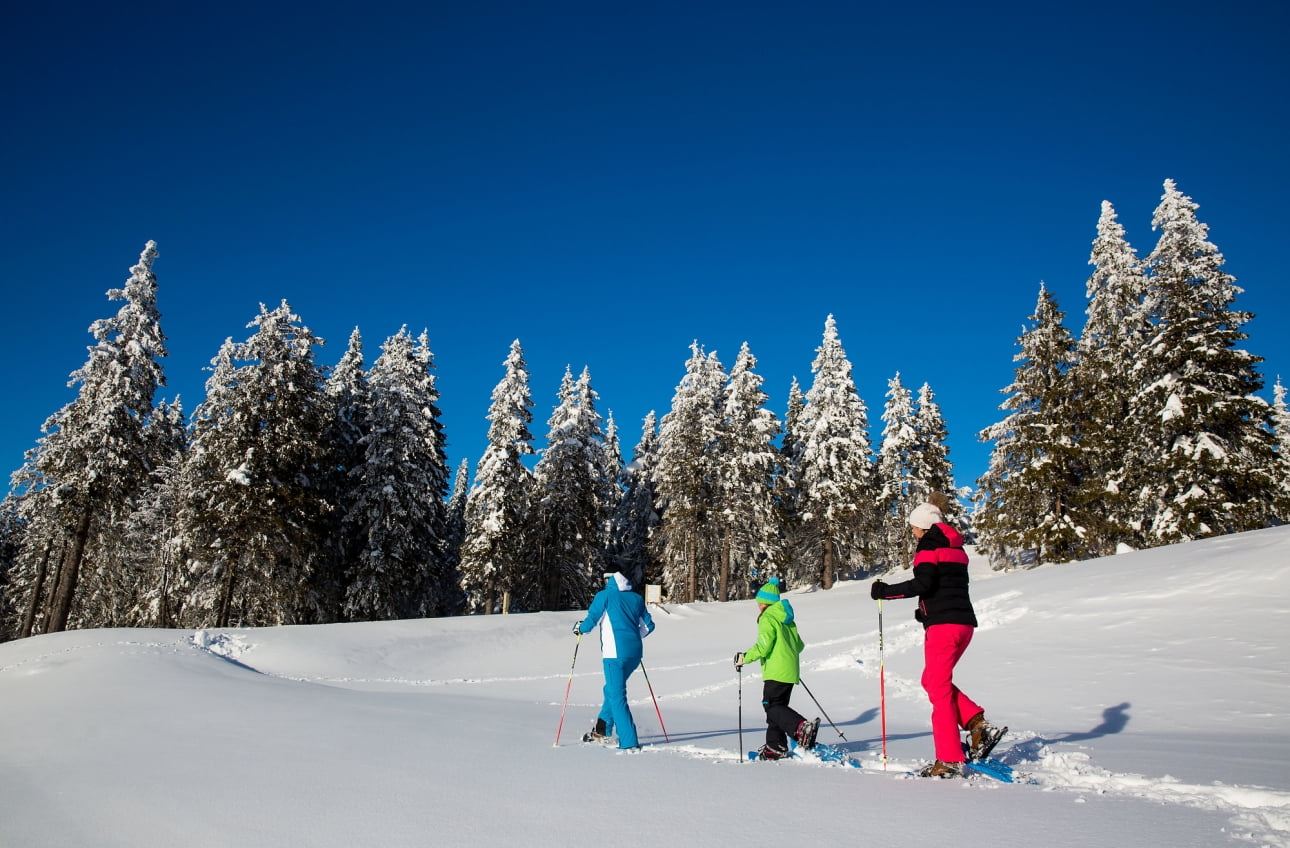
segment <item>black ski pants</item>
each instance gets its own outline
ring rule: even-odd
[[[767,719],[766,741],[768,745],[779,750],[786,750],[788,746],[788,737],[794,734],[804,717],[791,708],[789,704],[794,684],[765,679],[763,687],[763,704]]]

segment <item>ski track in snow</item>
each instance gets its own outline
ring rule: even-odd
[[[1025,744],[1041,735],[1035,732],[1013,732],[997,758],[1015,769],[1019,781],[1010,791],[1054,791],[1128,797],[1225,813],[1231,817],[1231,835],[1270,848],[1290,848],[1290,793],[1259,786],[1185,784],[1167,775],[1158,777],[1112,772],[1098,766],[1086,752],[1055,750],[1046,744],[1035,750]],[[268,676],[305,683],[428,687],[540,681],[566,677],[562,674],[509,677],[432,679],[301,676],[258,670],[241,659],[254,647],[241,635],[198,631],[193,634],[191,644],[201,650]],[[878,655],[875,630],[870,633],[814,644],[804,656],[803,669],[814,672],[854,669],[866,676],[877,677]],[[774,766],[828,768],[854,773],[858,779],[880,776],[895,779],[916,779],[909,774],[923,763],[887,760],[854,751],[863,768],[854,769],[808,757],[791,759]],[[677,742],[665,743],[662,736],[645,737],[644,755],[669,754],[719,763],[740,764],[748,762],[739,751]],[[1014,603],[1020,592],[1008,592],[982,602],[978,612],[982,628],[997,627],[1025,616],[1029,610]],[[924,629],[910,620],[892,628],[892,637],[883,636],[890,653],[920,648]],[[667,694],[657,700],[681,700],[705,697],[741,685],[738,679]],[[886,684],[890,696],[923,699],[921,683],[888,674]],[[965,789],[1008,790],[1009,786],[985,777],[960,783]],[[727,664],[728,659],[658,667],[655,671],[677,671]],[[176,643],[124,642],[106,643],[132,649],[177,649]],[[41,657],[0,669],[5,671],[47,660]],[[631,699],[633,707],[653,702],[649,697]],[[843,648],[819,657],[808,656],[825,648]]]

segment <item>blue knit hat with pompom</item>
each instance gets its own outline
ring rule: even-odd
[[[776,603],[780,600],[779,577],[772,577],[756,594],[755,599],[758,603],[767,604],[772,604]]]

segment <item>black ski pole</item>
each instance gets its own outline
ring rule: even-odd
[[[827,713],[813,694],[799,674],[799,681],[825,718],[842,739],[849,742],[845,736],[829,717]]]
[[[738,702],[738,709],[739,757],[742,762],[745,758],[742,731],[742,665],[736,667],[739,682],[738,689],[739,693]]]

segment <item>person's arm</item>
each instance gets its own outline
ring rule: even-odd
[[[763,616],[758,618],[758,638],[754,646],[744,653],[743,661],[745,664],[764,659],[769,656],[773,650],[776,639],[776,632],[773,624],[767,617]]]
[[[579,631],[584,634],[588,633],[597,626],[604,614],[606,604],[604,592],[599,592],[594,598],[586,617],[579,626]]]
[[[938,573],[935,563],[924,562],[914,566],[911,579],[900,583],[890,584],[884,584],[884,590],[882,597],[886,599],[898,599],[929,594],[935,589]]]

